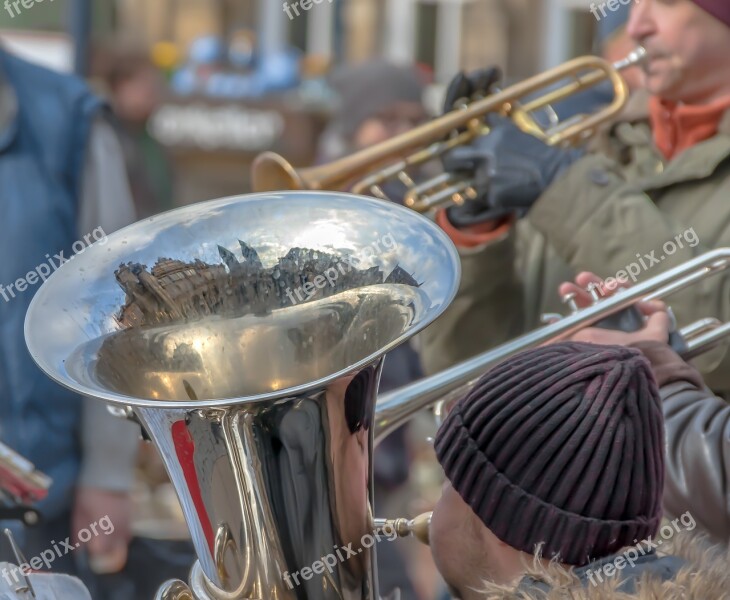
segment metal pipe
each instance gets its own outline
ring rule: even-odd
[[[566,317],[557,322],[535,330],[436,374],[388,393],[380,397],[376,406],[375,435],[376,444],[418,411],[427,407],[442,399],[448,394],[464,394],[484,372],[496,364],[521,351],[548,343],[567,339],[582,329],[641,300],[664,298],[700,280],[724,270],[730,265],[730,248],[721,248],[707,253],[652,278],[629,289],[620,290],[613,296]],[[694,340],[694,348],[705,347],[708,342],[703,336],[704,341]]]

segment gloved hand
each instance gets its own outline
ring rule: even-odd
[[[443,110],[444,114],[453,111],[457,101],[462,98],[471,98],[477,94],[486,96],[493,92],[493,88],[502,78],[502,72],[498,67],[492,66],[487,68],[474,71],[468,74],[461,72],[456,75],[449,84],[446,92]]]
[[[583,155],[583,151],[549,146],[537,138],[520,130],[510,119],[496,118],[490,123],[491,133],[476,139],[470,146],[457,147],[443,157],[443,165],[446,171],[473,177],[478,196],[475,200],[467,201],[461,206],[449,207],[447,214],[450,222],[457,226],[467,226],[501,217],[511,213],[523,216],[542,193],[564,170]]]

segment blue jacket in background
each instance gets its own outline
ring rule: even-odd
[[[77,230],[78,202],[81,192],[86,149],[92,122],[103,105],[81,80],[44,69],[14,57],[0,48],[0,212],[0,299],[0,439],[28,459],[54,480],[49,495],[38,507],[47,519],[54,519],[70,508],[80,465],[81,400],[77,395],[57,385],[41,372],[30,356],[24,341],[24,319],[29,304],[42,282],[38,281],[23,291],[17,291],[15,282],[45,263],[55,270],[60,262],[53,257],[62,251],[65,258],[72,256],[72,243],[80,238]]]

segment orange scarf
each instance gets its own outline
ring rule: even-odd
[[[709,105],[679,105],[652,96],[650,100],[650,117],[655,144],[661,153],[669,160],[683,151],[699,143],[712,137],[717,133],[720,121],[725,113],[730,107],[730,97],[723,98]]]

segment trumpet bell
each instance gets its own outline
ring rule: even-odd
[[[431,222],[408,208],[342,193],[284,192],[228,198],[185,207],[136,223],[97,242],[59,268],[43,285],[32,301],[25,322],[26,342],[33,358],[50,377],[79,393],[128,408],[156,445],[177,492],[198,556],[189,587],[181,582],[170,583],[161,597],[234,600],[247,598],[376,599],[377,583],[374,569],[371,466],[376,393],[383,355],[431,323],[454,299],[460,276],[458,254],[447,236]]]

